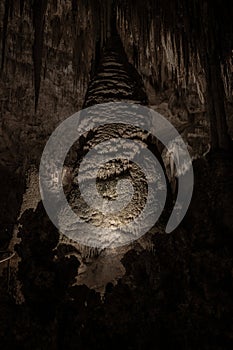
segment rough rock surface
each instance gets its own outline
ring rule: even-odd
[[[162,227],[158,226],[156,230],[135,244],[111,253],[86,250],[64,239],[59,242],[59,234],[48,218],[41,203],[35,208],[25,212],[21,218],[17,251],[21,259],[18,274],[25,299],[21,305],[17,305],[14,299],[6,290],[6,269],[0,279],[0,341],[2,349],[110,349],[138,349],[231,350],[233,342],[232,313],[233,278],[232,197],[233,185],[231,175],[233,171],[232,159],[224,153],[208,155],[206,159],[194,160],[195,182],[194,196],[186,220],[172,235],[161,234]],[[1,147],[1,167],[2,197],[6,199],[1,205],[1,220],[6,228],[11,230],[19,212],[24,187],[21,182],[29,164],[38,164],[41,152],[49,134],[59,122],[83,105],[94,46],[92,21],[88,5],[92,5],[93,1],[87,1],[87,6],[76,7],[75,1],[48,1],[44,33],[44,48],[42,56],[40,94],[36,115],[34,109],[33,62],[32,51],[34,36],[32,13],[28,1],[13,2],[6,0],[0,4],[1,35],[6,35],[5,6],[10,4],[9,17],[5,45],[4,67],[1,78]],[[179,86],[176,92],[166,80],[165,65],[151,75],[152,66],[147,66],[149,53],[154,54],[153,47],[140,42],[146,37],[145,25],[140,32],[124,30],[130,23],[123,15],[118,18],[124,24],[119,32],[131,63],[139,66],[139,71],[144,80],[147,94],[153,107],[169,118],[190,143],[194,158],[208,149],[206,144],[208,126],[203,120],[203,110],[193,103],[196,99],[197,88],[188,90],[187,97]],[[34,196],[38,191],[34,170],[27,198],[30,207],[35,207]],[[162,72],[160,76],[164,89],[162,93],[156,95],[155,88],[156,84],[155,75]],[[136,41],[138,34],[142,34],[139,43],[144,50],[138,54],[142,59],[137,63],[137,47],[128,44]],[[11,233],[1,231],[1,246],[7,246]],[[72,26],[79,10],[82,14],[78,28]],[[79,65],[83,67],[86,75],[78,80],[77,75]],[[80,62],[78,53],[80,46],[85,53]],[[127,83],[123,84],[130,94],[132,85]],[[103,101],[103,95],[99,101],[96,93],[92,102]],[[98,72],[98,80],[105,79],[102,72]],[[110,63],[116,69],[115,55]],[[121,69],[121,76],[124,83],[125,71]],[[117,92],[122,98],[122,84]],[[134,29],[138,27],[137,18],[133,24]],[[201,74],[199,85],[204,81]],[[145,5],[141,2],[141,12]],[[24,202],[23,209],[28,205]],[[90,45],[90,51],[85,49]]]

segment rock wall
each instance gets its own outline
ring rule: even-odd
[[[97,22],[94,1],[82,1],[77,3],[73,1],[51,1],[41,2],[35,1],[33,7],[30,1],[16,2],[6,1],[0,3],[0,29],[2,60],[2,66],[0,84],[1,139],[0,144],[1,164],[15,168],[19,166],[24,169],[30,164],[34,163],[38,164],[43,147],[48,137],[60,121],[64,119],[82,107],[91,69],[91,65],[95,52],[95,44],[97,32],[95,25]]]

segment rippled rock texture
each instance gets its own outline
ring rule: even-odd
[[[148,102],[142,80],[135,68],[129,63],[120,38],[117,34],[109,38],[102,53],[97,71],[94,76],[88,87],[84,106],[87,107],[99,103],[103,103],[123,100],[127,100],[133,103],[147,104]]]

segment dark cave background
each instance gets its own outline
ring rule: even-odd
[[[233,3],[227,1],[193,0],[117,1],[79,0],[5,0],[0,3],[1,70],[0,85],[0,182],[0,251],[13,247],[21,261],[12,270],[9,289],[6,281],[7,267],[2,263],[0,282],[0,349],[178,349],[229,350],[233,348],[233,162],[232,158],[233,116],[233,61]],[[145,249],[136,241],[120,260],[126,273],[114,283],[108,282],[103,295],[88,285],[74,283],[82,263],[74,245],[60,242],[59,233],[49,220],[41,202],[35,207],[24,211],[18,222],[24,194],[27,188],[27,175],[30,167],[38,168],[42,151],[50,134],[61,121],[86,105],[100,103],[107,99],[101,93],[96,95],[91,82],[97,81],[103,59],[103,51],[110,50],[109,37],[116,35],[121,42],[121,56],[129,76],[134,76],[130,98],[152,106],[162,114],[170,118],[192,149],[195,184],[192,201],[184,221],[170,236],[159,231],[150,237],[151,249]],[[17,242],[12,241],[16,224],[19,229]],[[92,263],[99,255],[94,253],[88,263]],[[125,98],[119,94],[117,98]]]

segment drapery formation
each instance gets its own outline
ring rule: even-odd
[[[208,0],[204,1],[192,0],[188,2],[181,0],[171,1],[167,0],[163,1],[158,0],[152,1],[148,0],[144,2],[117,0],[118,24],[119,31],[132,42],[133,59],[143,73],[144,66],[151,70],[151,76],[155,84],[161,88],[167,81],[172,80],[175,85],[187,87],[189,83],[195,83],[200,95],[204,94],[211,125],[212,148],[229,150],[230,146],[230,141],[227,131],[225,103],[225,96],[232,99],[232,59],[233,37],[233,24],[231,18],[233,7],[232,3],[228,2],[224,3],[219,1],[212,2]]]
[[[1,68],[4,72],[7,50],[8,26],[14,16],[21,16],[23,20],[18,22],[21,31],[25,13],[30,17],[34,38],[32,44],[32,56],[34,68],[35,105],[37,109],[43,67],[46,72],[46,53],[43,46],[48,45],[49,32],[52,32],[53,43],[59,50],[59,45],[66,45],[67,37],[71,38],[72,47],[67,47],[67,51],[73,50],[73,58],[74,86],[81,85],[87,86],[89,74],[97,58],[98,52],[97,48],[101,48],[111,34],[112,14],[112,5],[114,5],[117,18],[117,26],[124,44],[131,43],[126,49],[142,76],[145,70],[150,72],[151,80],[155,87],[162,88],[169,82],[186,88],[191,83],[195,85],[201,99],[205,99],[211,125],[212,148],[229,150],[230,142],[227,131],[225,104],[225,97],[232,98],[232,67],[233,25],[231,14],[233,10],[233,6],[231,2],[191,0],[188,2],[184,0],[154,0],[139,1],[127,0],[104,1],[84,0],[79,1],[75,0],[62,1],[54,0],[27,0],[16,2],[9,0],[5,0],[2,22],[1,59]],[[65,22],[73,23],[63,31]]]

